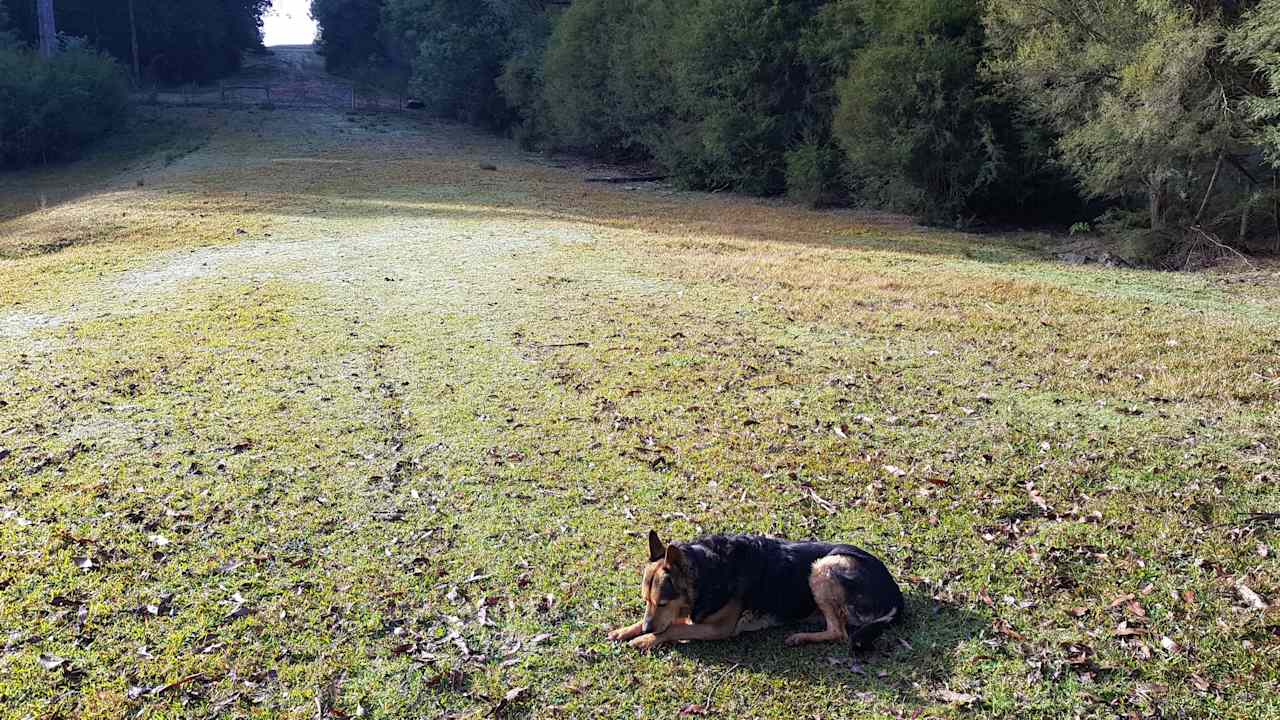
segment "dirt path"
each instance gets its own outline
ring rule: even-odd
[[[352,80],[331,75],[325,71],[324,60],[312,46],[281,45],[268,48],[263,53],[246,55],[241,71],[215,85],[189,88],[166,88],[134,95],[136,102],[174,106],[219,106],[248,107],[268,105],[283,109],[351,109],[353,100],[358,111],[401,111],[402,99],[399,95]]]

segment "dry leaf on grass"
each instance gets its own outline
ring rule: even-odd
[[[944,688],[938,692],[938,697],[945,702],[958,705],[967,705],[972,704],[979,699],[976,695],[954,691]]]
[[[1236,591],[1245,602],[1249,608],[1256,610],[1263,611],[1267,610],[1269,606],[1263,598],[1243,583],[1236,584]]]

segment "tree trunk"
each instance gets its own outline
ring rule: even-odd
[[[139,51],[135,13],[134,0],[129,0],[128,6],[131,36],[132,55],[135,84],[141,85]]]
[[[47,59],[53,57],[57,49],[57,34],[54,13],[53,0],[37,0],[37,15],[39,50],[41,56]]]
[[[1165,205],[1167,182],[1162,171],[1158,170],[1152,173],[1148,183],[1150,222],[1151,230],[1156,231],[1164,229],[1164,222],[1166,209]]]

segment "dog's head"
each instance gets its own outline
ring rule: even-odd
[[[689,616],[693,605],[692,574],[684,553],[674,544],[666,545],[662,542],[656,532],[651,530],[649,534],[649,562],[644,571],[642,593],[646,607],[643,625],[644,633],[660,633],[665,631],[674,623]]]

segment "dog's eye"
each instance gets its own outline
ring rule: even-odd
[[[661,601],[657,603],[658,608],[659,607],[665,607],[669,605],[671,603],[668,601]]]

